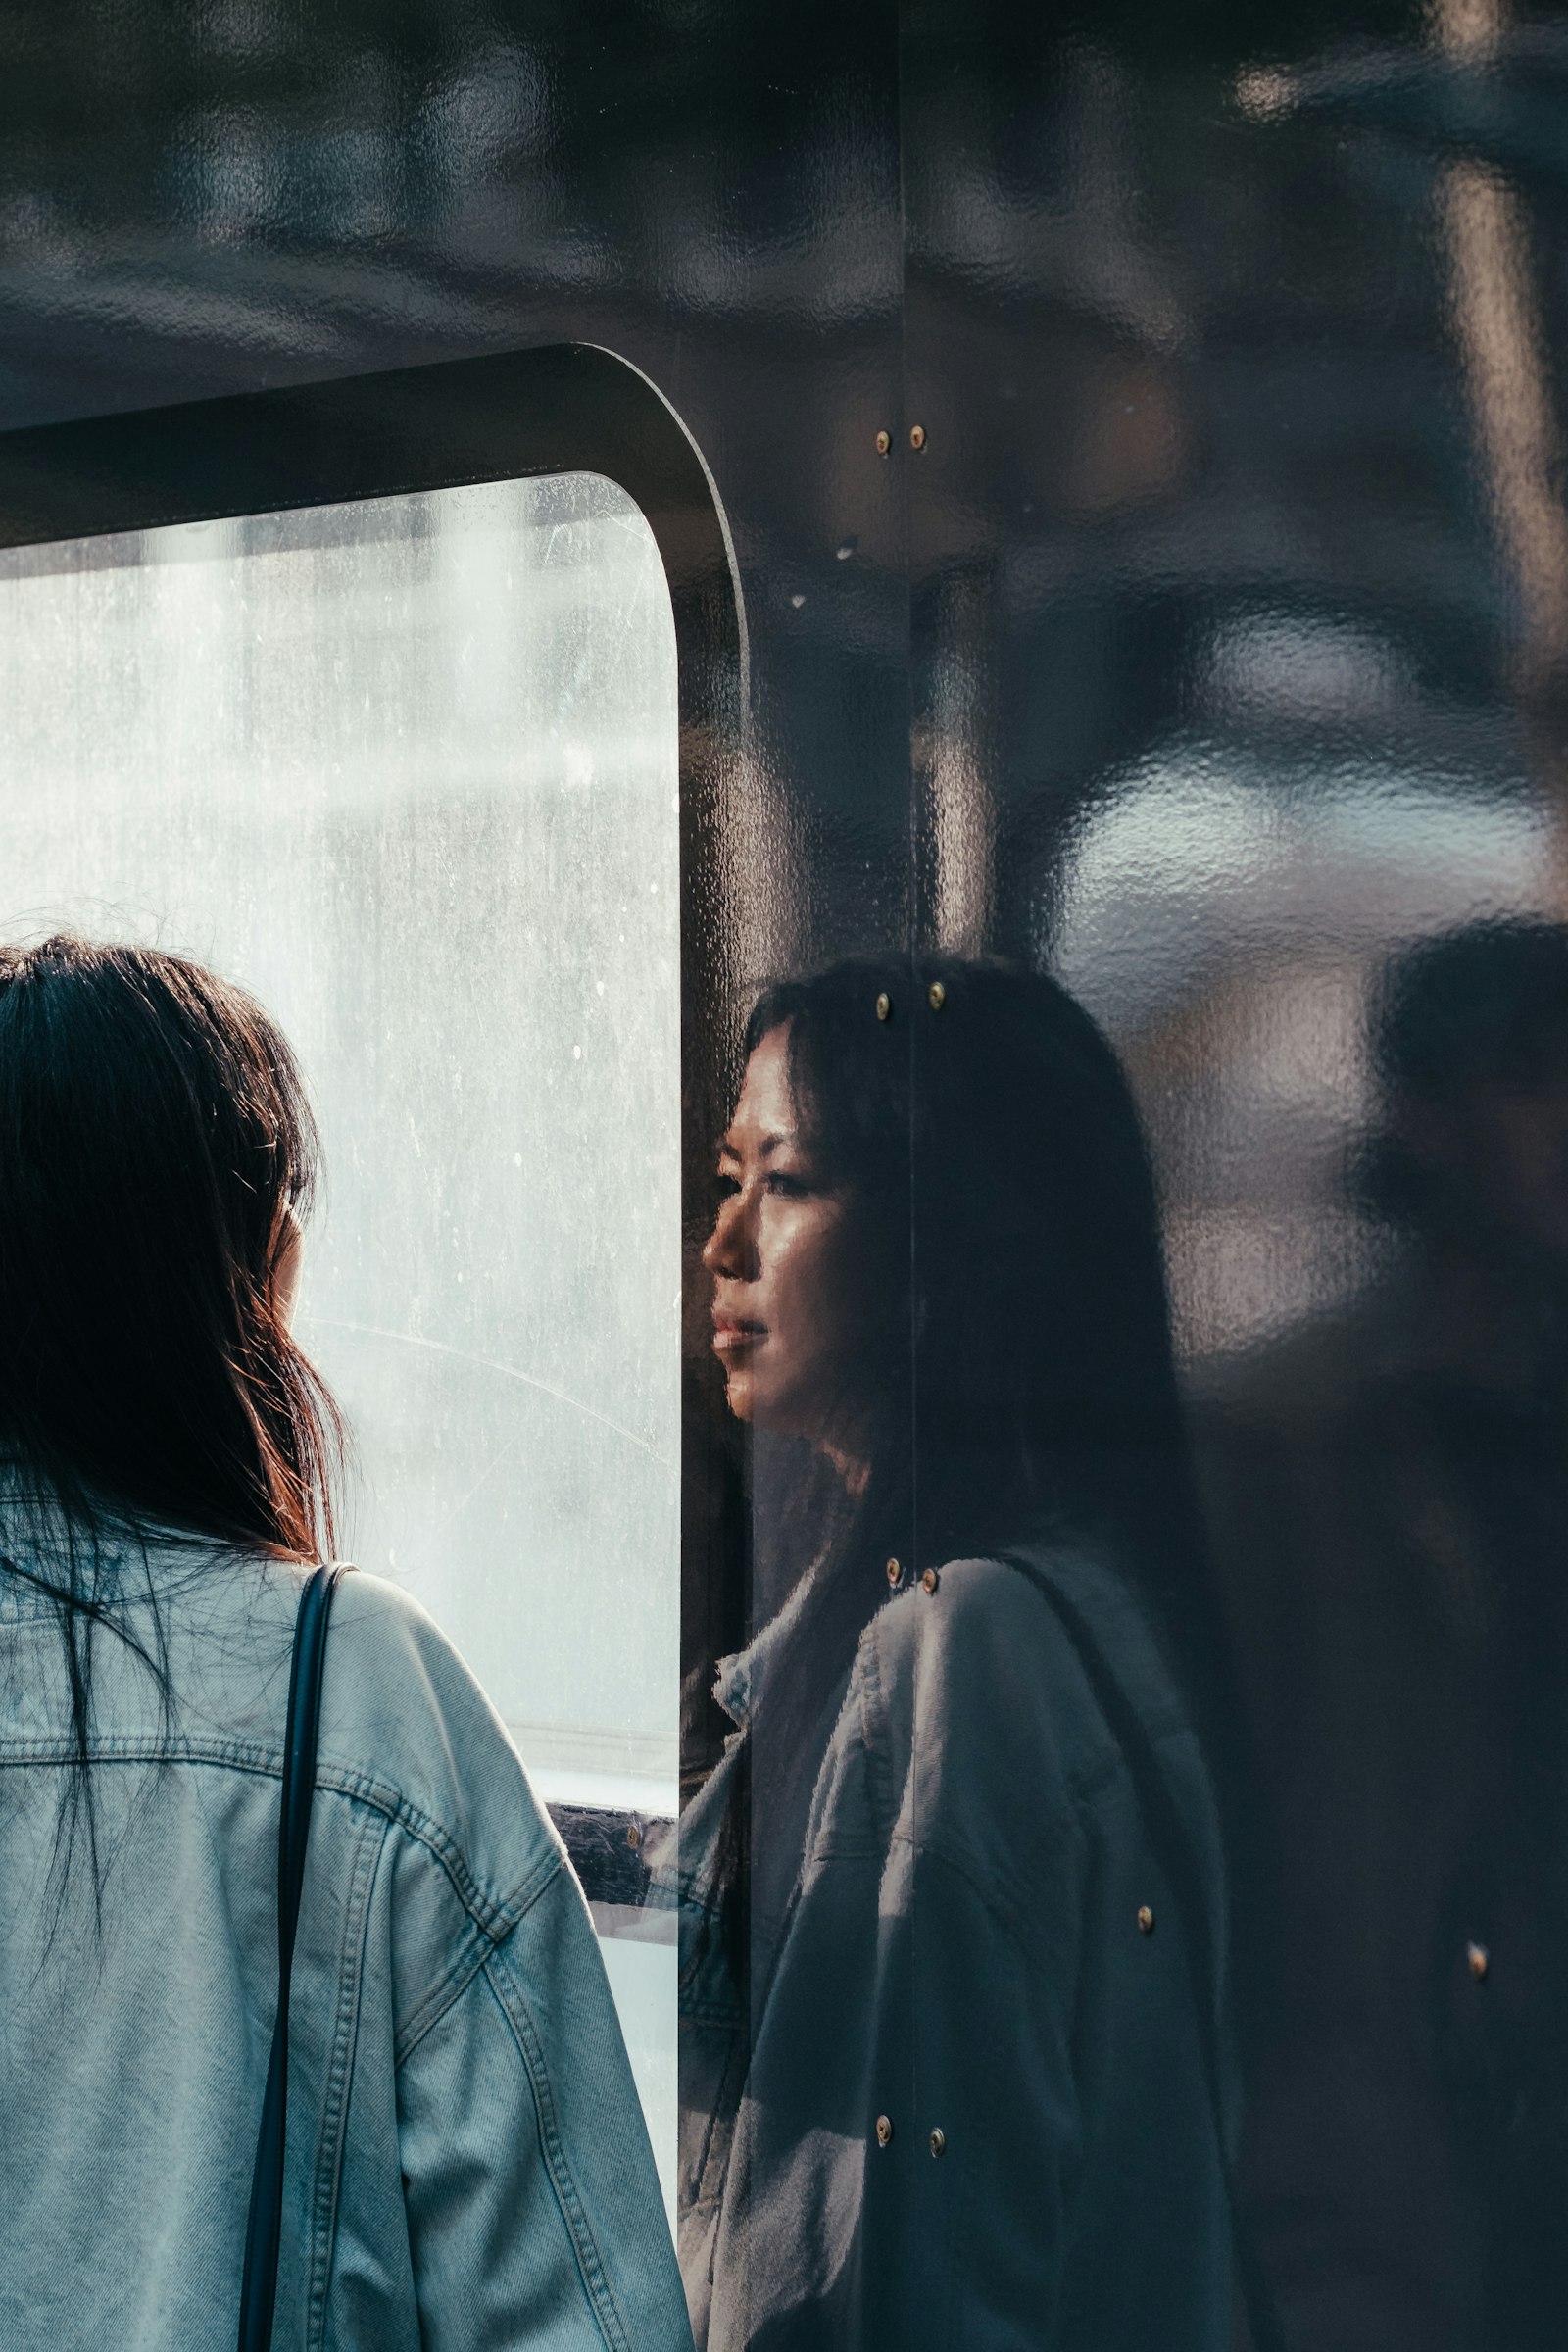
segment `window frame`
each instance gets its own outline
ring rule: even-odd
[[[683,1264],[690,1278],[706,1228],[711,1140],[723,1122],[729,1053],[712,1015],[727,1000],[728,948],[719,849],[723,811],[741,761],[749,690],[747,634],[738,564],[716,485],[691,434],[657,386],[632,364],[599,345],[564,343],[0,432],[0,550],[551,474],[599,473],[625,491],[649,522],[663,567],[675,623],[678,718]],[[745,1568],[731,1448],[715,1436],[708,1387],[684,1360],[681,1517],[681,1657],[716,1654],[731,1627]],[[641,1901],[643,1824],[631,1817],[569,1806],[561,1820],[588,1895],[618,1906]]]

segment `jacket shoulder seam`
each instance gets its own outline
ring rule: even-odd
[[[455,1958],[410,2014],[396,2037],[393,2056],[395,2068],[401,2069],[457,2004],[476,1975],[501,1946],[479,1932],[466,1938]],[[533,1885],[518,1920],[536,1901],[563,1866],[559,1857],[552,1857],[553,1867]]]
[[[493,1944],[503,1941],[561,1864],[560,1851],[548,1844],[509,1896],[497,1898],[483,1888],[460,1844],[443,1826],[389,1782],[326,1760],[317,1765],[317,1793],[335,1793],[368,1806],[426,1848],[447,1877],[465,1911]],[[147,1735],[99,1738],[89,1745],[90,1764],[182,1764],[281,1780],[282,1758],[278,1750],[267,1743]],[[54,1739],[31,1741],[10,1740],[0,1750],[0,1770],[55,1768],[75,1762],[74,1751],[66,1741]]]

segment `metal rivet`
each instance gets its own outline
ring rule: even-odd
[[[876,1016],[881,1023],[890,1020],[892,1008],[892,1002],[888,993],[884,992],[877,996],[875,1004]]]
[[[940,1580],[938,1570],[929,1566],[923,1573],[920,1580],[922,1589],[928,1595],[937,1592]]]
[[[911,448],[916,451],[921,450],[925,444],[926,437],[924,427],[915,423],[910,429],[909,438]]]
[[[879,2115],[875,2123],[875,2133],[878,2145],[885,2148],[890,2144],[894,2134],[894,2128],[889,2116]]]
[[[897,1589],[902,1579],[903,1572],[901,1563],[897,1558],[891,1557],[886,1561],[886,1575],[889,1586]]]
[[[945,985],[939,980],[931,983],[927,993],[929,1006],[934,1011],[941,1010],[946,1001]]]
[[[1137,1913],[1137,1922],[1140,1932],[1147,1936],[1152,1934],[1155,1923],[1154,1914],[1151,1906],[1145,1905],[1140,1907]]]
[[[946,2145],[944,2132],[938,2127],[932,2131],[929,2136],[929,2142],[930,2152],[933,2158],[939,2158],[943,2153]]]
[[[1467,1947],[1467,1956],[1470,1973],[1477,1982],[1484,1981],[1488,1975],[1490,1964],[1490,1957],[1487,1947],[1471,1941]]]
[[[877,432],[875,439],[875,444],[878,454],[885,457],[889,454],[891,447],[891,434],[887,429],[882,429]]]
[[[634,1850],[640,1848],[643,1837],[642,1825],[634,1818],[628,1822],[625,1835],[627,1845]]]

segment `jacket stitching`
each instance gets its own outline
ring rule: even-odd
[[[486,1982],[508,2021],[531,2081],[541,2140],[560,2208],[566,2223],[587,2298],[605,2342],[615,2352],[632,2351],[562,2142],[551,2081],[533,2019],[501,1951],[487,1955],[484,1972]]]
[[[427,1848],[450,1881],[463,1908],[493,1943],[504,1942],[563,1864],[559,1848],[548,1846],[510,1896],[497,1900],[481,1889],[462,1850],[438,1822],[401,1795],[395,1788],[372,1777],[325,1762],[318,1765],[317,1791],[328,1790],[368,1804]],[[282,1758],[274,1748],[246,1742],[124,1736],[93,1741],[88,1761],[104,1764],[169,1762],[231,1769],[281,1780]],[[0,1749],[0,1770],[55,1767],[75,1762],[74,1749],[57,1740],[31,1741],[9,1740]]]
[[[736,2117],[745,2082],[749,2054],[734,2011],[727,2012],[713,2019],[683,2009],[679,2022],[688,2023],[696,2018],[727,2029],[717,2083],[703,2129],[701,2144],[690,2174],[693,2208],[710,2213],[718,2210],[727,2177]],[[712,2259],[710,2250],[708,2278],[712,2284]]]
[[[371,1838],[373,1814],[364,1819],[356,1852],[346,1912],[336,2026],[321,2106],[310,2275],[308,2282],[306,2341],[312,2352],[318,2352],[325,2339],[326,2312],[347,2134],[345,2128],[354,2055],[357,2043],[370,1897],[388,1832],[383,1822],[380,1838]]]
[[[452,2009],[482,1967],[492,1948],[485,1939],[472,1938],[412,2012],[394,2043],[394,2067],[401,2068]]]
[[[887,1851],[890,1857],[894,1847],[902,1847],[948,1870],[966,1885],[997,1927],[1015,1943],[1029,1943],[1028,1908],[1019,1902],[1014,1891],[991,1881],[968,1850],[938,1835],[914,1831],[896,1825],[889,1837]],[[1072,1815],[1069,1824],[1077,1838],[1082,1839],[1082,1820]]]
[[[887,1721],[888,1709],[881,1669],[882,1662],[873,1620],[872,1638],[863,1643],[861,1654],[862,1682],[859,1734],[866,1756],[872,1829],[878,1844],[883,1844],[896,1820],[898,1807],[892,1768],[892,1743]]]

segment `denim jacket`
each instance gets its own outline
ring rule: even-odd
[[[772,1641],[719,1678],[742,1728],[681,1826],[683,2090],[680,2250],[699,2340],[710,2352],[1229,2352],[1234,2322],[1233,2258],[1222,2148],[1205,2053],[1224,2048],[1222,1982],[1209,1984],[1200,2021],[1179,1908],[1120,1747],[1043,1585],[1068,1592],[1145,1727],[1199,1862],[1203,1946],[1223,1953],[1225,1896],[1215,1801],[1190,1724],[1127,1583],[1094,1558],[1060,1550],[1027,1569],[994,1560],[958,1561],[886,1604],[867,1628],[834,1708],[786,1909],[762,1920],[745,1991],[730,1979],[716,1915],[711,1836],[754,1728],[759,1680],[789,1672],[787,1642]]]
[[[274,2347],[365,2352],[689,2352],[690,2333],[649,2144],[586,1905],[504,1729],[456,1652],[411,1599],[370,1576],[340,1584],[328,1639],[317,1784],[292,1986],[285,2208]],[[163,1642],[167,1688],[110,1633],[93,1643],[91,1814],[70,1811],[70,1715],[59,1628],[40,1597],[11,1572],[0,1576],[0,2342],[55,2352],[227,2352],[235,2336],[251,2173],[277,1993],[275,1879],[284,1709],[300,1572],[270,1562],[163,1545],[125,1548],[121,1573],[149,1582],[159,1612],[138,1597],[128,1620],[156,1662]]]

